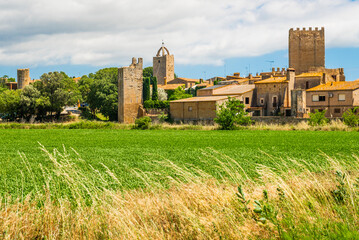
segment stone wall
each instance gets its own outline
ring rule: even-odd
[[[142,73],[143,75],[143,62],[142,58],[139,58],[137,63],[135,58],[133,58],[132,63],[129,67],[125,67],[119,68],[118,85],[118,118],[120,123],[130,124],[134,123],[136,118],[141,117],[145,114],[142,106],[143,84]]]
[[[22,89],[28,85],[29,85],[31,80],[30,75],[28,67],[27,69],[18,69],[17,72],[17,81],[18,85],[17,87],[18,89]]]
[[[300,30],[298,27],[297,30],[290,29],[289,34],[289,67],[296,69],[296,74],[300,74],[304,72],[308,72],[311,67],[325,67],[325,44],[324,29],[323,26],[320,30],[316,27],[314,31],[312,28]]]

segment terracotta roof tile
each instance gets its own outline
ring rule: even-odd
[[[314,72],[312,73],[303,73],[301,74],[296,76],[296,78],[307,77],[319,77],[323,76],[323,72]]]
[[[306,90],[309,91],[327,91],[350,90],[354,90],[359,88],[359,80],[355,80],[357,81],[341,82],[330,82],[325,84],[319,85],[313,88]]]
[[[271,78],[270,78],[263,80],[255,82],[255,84],[259,84],[274,83],[284,83],[288,82],[287,78],[285,77],[273,77]]]

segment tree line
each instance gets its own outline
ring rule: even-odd
[[[32,119],[39,121],[46,119],[58,119],[65,106],[69,106],[76,105],[81,103],[81,110],[88,113],[88,117],[95,117],[98,112],[111,121],[117,121],[118,115],[118,68],[105,68],[93,73],[82,76],[77,83],[64,72],[52,72],[43,74],[39,80],[21,90],[8,90],[6,87],[6,82],[15,81],[6,75],[0,79],[0,118],[10,121],[22,120],[29,121]],[[193,96],[188,94],[182,89],[176,89],[168,94],[162,89],[157,89],[157,80],[153,75],[153,71],[152,67],[144,68],[143,75],[143,94],[145,105],[149,108],[168,108],[169,104],[167,100],[173,100]]]

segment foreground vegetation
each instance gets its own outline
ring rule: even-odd
[[[324,152],[331,156],[340,156],[358,153],[358,143],[359,137],[357,132],[331,131],[263,131],[259,130],[225,131],[213,131],[191,130],[182,131],[166,130],[157,131],[98,129],[2,129],[0,133],[0,194],[19,196],[25,195],[35,190],[33,182],[40,183],[44,182],[43,168],[53,169],[53,165],[44,157],[39,148],[39,142],[51,151],[55,148],[60,149],[64,147],[68,149],[74,148],[83,159],[77,158],[76,162],[84,171],[91,172],[93,167],[102,173],[106,172],[108,168],[119,176],[120,183],[111,185],[114,190],[132,189],[146,187],[137,177],[130,173],[133,168],[144,172],[153,171],[170,176],[175,176],[175,173],[163,168],[156,161],[167,159],[181,166],[189,164],[199,168],[203,171],[218,177],[225,173],[218,174],[216,160],[205,155],[208,147],[227,155],[236,160],[245,168],[250,177],[257,177],[256,164],[264,164],[274,167],[276,162],[268,154],[281,158],[302,159],[325,168],[325,160],[319,153]],[[27,158],[21,158],[19,154],[24,154]],[[76,153],[72,152],[72,156],[76,157]],[[166,183],[166,179],[161,179]],[[24,164],[27,160],[28,164]]]
[[[269,239],[277,238],[286,239],[354,239],[359,238],[359,181],[359,161],[358,157],[347,154],[337,159],[326,156],[322,159],[325,168],[304,160],[284,159],[272,157],[275,163],[275,170],[266,163],[256,164],[257,178],[252,178],[244,165],[226,155],[211,149],[206,149],[205,157],[213,159],[218,171],[210,174],[197,167],[181,166],[171,161],[162,160],[155,163],[176,174],[172,176],[155,171],[144,172],[134,168],[128,170],[147,187],[141,190],[115,191],[112,185],[121,183],[121,176],[107,168],[104,173],[91,166],[92,171],[86,171],[83,166],[79,166],[79,155],[72,156],[68,150],[49,152],[43,147],[42,152],[53,166],[51,170],[43,166],[42,173],[45,179],[41,182],[33,182],[36,190],[28,194],[15,198],[3,196],[0,202],[0,221],[1,237],[9,239],[187,239]],[[68,195],[63,195],[64,189],[68,189]],[[167,179],[170,185],[164,184],[163,179]],[[24,164],[30,164],[25,159]],[[31,178],[25,180],[32,182]]]

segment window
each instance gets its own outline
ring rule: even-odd
[[[158,63],[160,63],[160,60],[158,60]]]
[[[333,112],[338,114],[339,113],[340,114],[341,113],[341,109],[340,108],[336,108],[333,110],[335,111]]]
[[[249,104],[250,100],[249,97],[246,97],[245,100],[245,104]]]
[[[273,101],[273,106],[274,108],[277,107],[277,97],[275,97],[277,96],[273,97],[272,103]]]
[[[260,104],[263,105],[264,103],[264,99],[262,98],[260,98]]]
[[[312,101],[315,102],[319,101],[319,95],[312,95]]]
[[[309,83],[310,82],[306,81],[306,89],[309,89]]]
[[[188,109],[189,112],[193,111],[192,110],[192,106],[189,106]]]
[[[319,96],[319,101],[325,101],[325,96]]]
[[[339,99],[337,100],[341,101],[345,101],[345,94],[339,94],[338,97]]]

